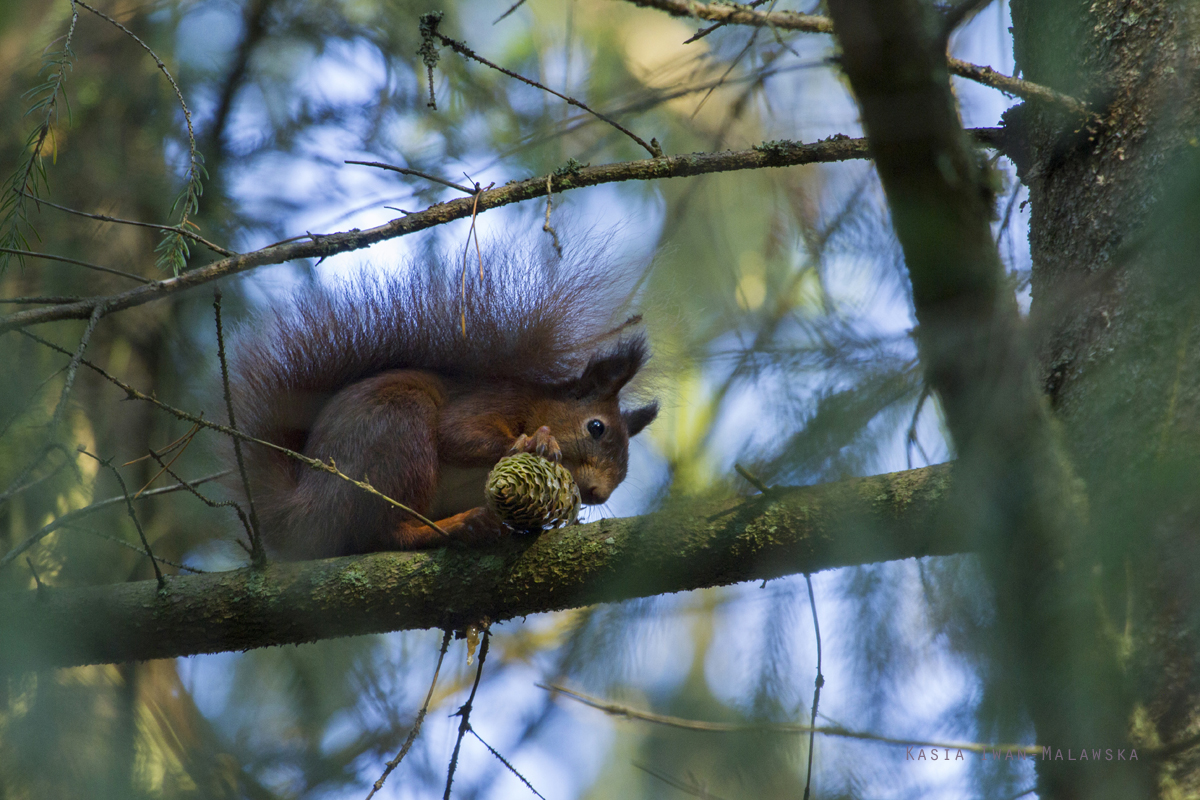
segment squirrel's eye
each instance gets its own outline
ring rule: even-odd
[[[605,432],[606,428],[603,422],[597,419],[593,419],[587,423],[587,430],[593,439],[599,439]]]

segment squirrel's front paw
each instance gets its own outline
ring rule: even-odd
[[[556,462],[561,461],[561,448],[547,426],[542,426],[531,436],[522,433],[515,441],[510,449],[510,453],[533,453]]]
[[[485,507],[478,507],[440,521],[439,525],[450,535],[452,544],[467,545],[486,545],[510,534],[495,515]]]
[[[446,546],[486,546],[512,534],[487,507],[477,507],[437,521],[440,532],[415,519],[406,519],[393,530],[392,548],[402,550],[410,550]]]

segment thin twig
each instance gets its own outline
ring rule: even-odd
[[[150,56],[171,85],[184,114],[189,140],[191,169],[195,170],[198,166],[197,161],[197,153],[191,115],[178,85],[162,60],[144,41],[121,23],[108,15],[92,7],[82,0],[71,0],[75,3],[112,24],[140,45]]]
[[[744,57],[754,46],[761,28],[755,28],[746,43],[736,56],[731,60],[722,73],[704,95],[693,110],[689,118],[693,121],[707,101],[716,91],[724,85],[728,77]],[[756,84],[752,84],[746,91],[753,91]]]
[[[166,588],[166,583],[157,561],[152,551],[136,513],[126,485],[118,469],[112,465],[111,459],[104,460],[82,448],[78,451],[94,459],[103,466],[111,470],[120,485],[127,509],[128,514],[133,522],[153,567],[160,592]]]
[[[315,241],[311,232],[306,232],[306,233],[286,238],[267,245],[261,249],[266,249],[293,242],[305,239],[309,239],[311,241]],[[360,211],[365,209],[359,209]],[[372,206],[367,206],[368,208]]]
[[[174,232],[198,242],[213,251],[228,258],[238,256],[236,252],[227,249],[213,243],[191,230],[180,226],[166,225],[114,217],[113,216],[82,211],[54,203],[44,199],[25,193],[26,196],[34,200],[40,205],[46,205],[69,214],[111,223],[150,228]]]
[[[546,800],[520,772],[494,748],[479,736],[473,727],[467,729],[481,744],[515,776],[535,795],[542,800]]]
[[[984,753],[996,750],[1041,754],[1042,748],[1038,745],[1000,744],[987,744],[963,742],[942,742],[888,737],[851,730],[840,726],[821,726],[779,723],[720,723],[691,720],[643,711],[595,698],[559,685],[538,684],[534,685],[547,691],[560,693],[572,699],[610,715],[635,719],[687,730],[720,733],[760,732],[786,734],[806,734],[814,730],[818,734],[863,740],[901,746],[926,747]]]
[[[483,191],[491,188],[495,185],[493,181],[487,188],[481,188],[479,183],[474,184],[476,189],[469,233],[469,237],[473,237],[477,252],[477,258],[479,269],[479,278],[482,282],[484,275],[481,247],[478,236],[477,220],[478,212],[478,200]]]
[[[546,175],[546,193],[547,199],[543,231],[551,235],[554,249],[557,256],[562,257],[563,251],[556,231],[551,225],[550,220],[552,208],[552,174]]]
[[[69,523],[62,526],[70,530],[76,530],[114,543],[147,557],[152,554],[118,537],[113,536],[79,525]],[[209,571],[193,567],[158,556],[154,556],[158,562],[186,572],[197,574],[211,574]],[[120,502],[124,502],[124,498],[115,498]]]
[[[185,119],[189,149],[188,185],[179,197],[184,200],[176,235],[180,235],[189,225],[196,226],[190,222],[191,213],[199,211],[199,196],[202,191],[201,174],[203,172],[202,159],[197,149],[191,114],[179,86],[162,60],[153,49],[140,38],[117,20],[92,7],[82,0],[72,0],[90,12],[104,19],[127,35],[147,52],[173,88]],[[183,246],[181,257],[187,254],[186,246]],[[171,206],[173,214],[175,206]],[[176,272],[180,271],[176,264]]]
[[[67,406],[67,400],[76,378],[79,364],[83,361],[83,356],[92,335],[104,313],[104,304],[93,307],[91,316],[74,353],[58,348],[62,352],[71,356],[67,369],[63,387],[48,426],[47,442],[0,498],[1,505],[18,492],[28,487],[22,486],[20,490],[15,490],[10,487],[20,484],[24,484],[26,480],[46,455],[54,449],[63,449],[55,440],[59,427]]]
[[[58,474],[71,460],[67,450],[61,443],[50,442],[43,445],[42,447],[25,468],[8,486],[0,495],[0,507],[8,502],[11,498],[28,490],[40,484]],[[30,481],[29,477],[49,454],[55,450],[65,455],[65,460],[49,472]]]
[[[176,460],[184,454],[200,429],[199,426],[193,425],[188,432],[157,452],[161,456],[175,451],[174,457],[166,466],[172,466]],[[166,468],[161,469],[152,477],[134,494],[133,499],[136,499],[146,490],[162,475],[166,472]],[[123,463],[122,468],[153,457],[154,450],[145,456]]]
[[[713,138],[713,142],[710,149],[715,150],[722,148],[733,125],[743,114],[753,94],[766,86],[766,82],[772,73],[769,67],[783,50],[773,53],[765,52],[758,69],[754,71],[754,78],[728,106],[721,123]],[[729,75],[745,53],[753,46],[760,29],[755,29],[746,47],[734,60],[727,69],[706,93],[702,103],[714,92],[717,86],[732,84],[734,79],[730,79]],[[772,33],[781,47],[799,57],[798,53],[784,42],[778,31],[771,29]],[[699,105],[693,112],[692,117],[699,113]],[[773,0],[770,9],[774,9],[775,1]],[[764,95],[764,101],[769,100]],[[686,204],[679,207],[686,208]]]
[[[761,27],[776,27],[781,29],[830,34],[834,33],[832,21],[828,17],[789,11],[775,11],[767,13],[756,11],[750,5],[699,2],[695,0],[629,0],[636,6],[654,8],[676,17],[689,17],[714,22]]]
[[[44,587],[44,585],[32,561],[29,557],[26,557],[26,563],[35,581],[36,590],[40,594]]]
[[[435,523],[409,507],[378,491],[367,481],[358,481],[341,472],[332,458],[327,463],[303,455],[274,443],[252,437],[230,427],[210,422],[202,417],[172,406],[140,391],[85,359],[80,362],[125,391],[128,398],[148,402],[178,418],[227,435],[274,450],[303,463],[311,468],[336,476],[403,511],[449,540],[450,536]],[[70,354],[65,349],[29,331],[21,330],[20,333],[51,349]]]
[[[357,165],[361,165],[393,171],[403,174],[422,178],[457,190],[469,195],[477,194],[477,190],[413,169],[400,167],[381,162],[374,162],[351,160],[346,160],[342,163]]]
[[[678,779],[640,763],[633,762],[633,766],[645,772],[655,778],[690,795],[706,800],[722,800],[722,799],[703,788]]]
[[[429,92],[429,98],[426,104],[428,108],[437,109],[436,103],[434,81],[434,69],[441,58],[434,40],[436,30],[445,13],[441,11],[432,11],[421,15],[419,19],[419,31],[421,42],[418,52],[426,69]]]
[[[16,248],[0,247],[0,252],[61,262],[81,266],[88,269],[116,275],[145,284],[156,284],[156,281],[137,275],[119,270],[67,257],[46,253]]]
[[[673,86],[668,90],[642,90],[639,95],[620,106],[611,109],[611,113],[620,116],[640,113],[660,105],[670,100],[701,92],[705,92],[718,82],[711,81],[689,86]],[[567,137],[591,121],[589,115],[581,113],[573,117],[564,119],[562,126],[547,134],[530,135],[507,152],[498,154],[496,164],[529,145],[543,143]],[[726,85],[749,82],[759,84],[770,78],[803,70],[836,66],[837,60],[831,57],[777,68],[757,70],[754,75],[742,75],[725,81]]]
[[[805,573],[805,577],[813,620],[817,653],[817,674],[815,680],[812,708],[810,718],[811,723],[815,726],[818,713],[820,693],[825,681],[822,671],[822,649],[818,618],[810,573]],[[802,800],[809,800],[810,792],[816,728],[809,732],[808,758],[806,783]]]
[[[54,305],[81,302],[84,298],[77,296],[32,296],[28,297],[0,298],[0,304],[37,304]]]
[[[682,44],[686,45],[694,42],[707,36],[716,30],[728,24],[728,21],[721,21],[698,31],[693,35],[684,41]],[[745,8],[756,8],[769,1],[767,0],[753,0],[752,2],[745,4]]]
[[[998,249],[1000,241],[1004,234],[1008,229],[1010,224],[1017,197],[1019,196],[1022,185],[1019,181],[1014,181],[1006,207],[994,241]],[[1013,260],[1010,255],[1010,263]]]
[[[924,383],[920,395],[917,400],[906,436],[906,457],[908,470],[913,468],[912,455],[912,449],[914,444],[928,465],[929,458],[923,447],[918,436],[917,427],[921,411],[926,401],[932,392],[928,383]]]
[[[181,446],[186,446],[194,436],[199,427],[194,426],[185,433],[157,451],[161,454],[173,452]],[[151,458],[150,454],[129,460],[120,466],[127,467],[140,462]],[[154,482],[151,480],[144,488],[148,488],[148,484]]]
[[[98,304],[94,308],[78,346],[69,363],[62,391],[50,423],[50,437],[55,436],[65,410],[67,398],[73,386],[79,365],[83,359],[83,355],[94,331],[105,312],[104,304]]]
[[[705,3],[696,0],[628,0],[637,6],[654,8],[678,17],[687,17],[733,24],[830,34],[834,32],[832,20],[827,17],[787,11],[762,12],[741,4]],[[1037,100],[1058,105],[1075,114],[1086,116],[1090,114],[1087,105],[1076,99],[1035,83],[1002,75],[988,67],[976,65],[949,57],[948,64],[951,73],[1026,99]]]
[[[252,538],[251,527],[246,514],[236,502],[231,500],[215,501],[208,498],[186,482],[170,469],[170,465],[163,462],[160,454],[151,449],[149,453],[168,475],[173,478],[180,487],[187,490],[210,508],[221,508],[228,507],[233,508],[246,531],[248,538]]]
[[[450,800],[453,777],[456,770],[461,744],[466,732],[470,729],[469,719],[473,704],[480,681],[489,646],[490,633],[486,628],[480,650],[480,656],[477,671],[471,691],[467,701],[458,711],[456,715],[460,717],[460,723],[456,743],[449,766],[443,800]]]
[[[765,494],[770,491],[770,487],[768,486],[739,463],[735,463],[734,466],[736,472],[756,489],[761,493]]]
[[[466,318],[465,314],[466,306],[466,263],[470,245],[473,235],[476,245],[479,263],[480,280],[483,280],[483,265],[480,245],[478,239],[476,222],[477,218],[479,197],[484,190],[477,184],[475,184],[471,222],[464,249],[463,262],[461,274],[461,307],[460,311],[461,321],[461,330],[464,340],[467,336]]]
[[[46,479],[48,475],[32,483],[26,484],[29,477],[49,453],[56,449],[66,452],[62,445],[55,441],[61,421],[67,406],[67,399],[72,389],[83,354],[95,329],[104,313],[105,306],[101,304],[94,307],[76,350],[72,353],[64,348],[57,348],[63,353],[72,356],[67,368],[63,387],[48,425],[48,431],[45,443],[30,462],[9,485],[7,489],[0,495],[0,505],[4,504],[15,495]],[[73,460],[68,456],[68,461]]]
[[[415,721],[397,755],[386,764],[384,772],[374,784],[365,800],[370,800],[383,786],[385,781],[401,762],[411,748],[420,731],[424,719],[428,711],[435,689],[442,664],[452,637],[451,629],[446,629],[443,638],[432,681],[423,704],[416,717]]]
[[[54,371],[39,383],[28,395],[20,407],[16,409],[6,422],[0,428],[0,438],[3,438],[14,423],[33,405],[41,391],[55,379],[61,373],[66,371],[67,367],[65,365]]]
[[[497,24],[519,9],[527,0],[516,0],[516,2],[512,5],[509,8],[493,21],[493,25]]]
[[[1041,85],[1022,79],[1007,76],[987,66],[976,65],[950,56],[946,61],[951,74],[974,81],[1022,99],[1039,101],[1060,107],[1075,115],[1082,117],[1092,117],[1093,113],[1084,102]]]
[[[252,565],[258,568],[265,566],[266,557],[261,540],[261,533],[250,483],[244,461],[241,441],[234,437],[232,441],[234,448],[236,461],[249,509],[249,521],[248,532],[250,539]],[[221,304],[222,296],[219,286],[214,291],[214,307],[219,361],[221,369],[223,392],[230,428],[237,430],[225,350]]]
[[[577,99],[561,93],[533,80],[498,65],[477,54],[463,43],[434,31],[434,35],[445,45],[467,58],[474,60],[512,78],[549,93],[582,110],[593,115],[628,136],[645,149],[653,159],[663,156],[661,148],[653,141],[649,144],[631,131],[609,117],[596,111]]]
[[[30,244],[24,230],[36,233],[29,221],[25,199],[31,197],[36,201],[40,183],[42,188],[46,188],[46,175],[42,162],[43,148],[53,129],[52,122],[58,120],[58,100],[61,92],[70,113],[69,101],[62,91],[73,54],[71,47],[78,21],[78,9],[72,0],[69,26],[60,51],[50,55],[43,51],[43,70],[51,64],[58,66],[54,77],[33,91],[36,99],[28,114],[43,108],[42,122],[26,140],[26,158],[23,168],[19,168],[7,183],[4,196],[0,200],[0,212],[4,212],[0,223],[5,229],[0,236],[0,241],[6,245],[20,244],[25,248]],[[7,266],[10,259],[4,258],[0,260],[0,270]],[[23,257],[18,256],[19,263],[24,266]],[[45,95],[44,89],[49,89],[49,96]]]
[[[0,559],[1,569],[46,536],[59,528],[69,526],[80,518],[125,501],[124,496],[115,496],[63,514],[48,523],[14,547]],[[183,482],[179,485],[150,490],[142,493],[140,497],[134,498],[140,500],[159,495],[170,493],[197,486],[219,479],[231,474],[230,469],[187,482]]]

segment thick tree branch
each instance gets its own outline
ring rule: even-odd
[[[306,642],[324,638],[418,628],[465,626],[486,617],[494,621],[560,609],[885,560],[963,552],[967,548],[956,527],[938,524],[939,510],[949,484],[948,464],[812,487],[777,490],[754,498],[688,502],[645,517],[603,521],[530,537],[515,537],[500,548],[387,553],[171,578],[161,593],[153,581],[75,589],[46,587],[0,599],[0,672],[91,663],[120,662]]]
[[[1092,113],[1086,104],[1075,98],[1061,93],[1051,88],[1025,80],[1007,76],[987,66],[976,65],[950,56],[947,60],[948,71],[956,76],[971,80],[1025,100],[1032,100],[1058,106],[1079,117],[1090,117]]]
[[[309,258],[324,259],[473,215],[475,196],[440,203],[368,230],[353,230],[327,235],[310,234],[306,240],[275,245],[246,254],[234,255],[172,278],[117,294],[15,313],[0,318],[0,333],[32,325],[63,319],[87,319],[98,304],[104,304],[108,313],[133,307],[261,266]],[[866,139],[834,137],[814,143],[802,144],[786,141],[768,142],[748,150],[689,154],[560,170],[552,175],[516,181],[479,193],[477,212],[546,196],[548,184],[553,192],[631,180],[648,180],[763,168],[834,162],[868,158]],[[975,131],[980,142],[995,147],[1002,139],[1002,128],[982,128]]]

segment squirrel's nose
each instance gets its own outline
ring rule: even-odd
[[[578,482],[578,486],[583,504],[594,505],[605,502],[612,491],[594,481],[586,479]]]

